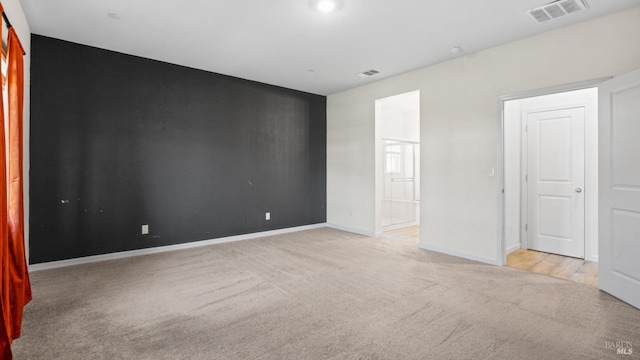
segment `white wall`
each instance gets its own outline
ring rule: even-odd
[[[591,88],[548,95],[538,96],[505,102],[504,114],[505,170],[505,238],[507,253],[520,247],[521,241],[521,224],[526,223],[526,211],[521,214],[521,192],[523,168],[527,166],[522,157],[524,152],[522,146],[524,134],[522,132],[523,114],[540,109],[546,109],[570,105],[581,106],[585,107],[585,182],[584,186],[585,206],[585,260],[597,262],[598,258],[598,142],[598,93],[597,88]]]
[[[381,98],[418,89],[421,95],[421,208],[421,247],[445,252],[492,263],[497,263],[497,187],[495,178],[488,176],[488,171],[497,165],[498,98],[503,95],[602,77],[619,75],[640,67],[640,6],[630,10],[570,26],[421,69],[354,89],[328,96],[327,173],[327,218],[329,223],[367,233],[375,233],[375,100]]]
[[[24,99],[24,121],[23,125],[24,137],[23,157],[24,161],[23,168],[24,183],[25,231],[25,249],[27,253],[27,260],[29,252],[28,242],[29,236],[29,153],[30,113],[30,78],[31,32],[21,5],[19,0],[3,0],[2,2],[5,12],[15,30],[26,53],[24,57],[24,86],[25,90]]]

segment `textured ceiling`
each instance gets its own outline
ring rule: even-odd
[[[447,0],[439,1],[417,0],[345,0],[341,10],[335,13],[325,14],[312,11],[308,0],[186,0],[180,1],[154,0],[20,0],[33,33],[111,50],[323,95],[328,95],[412,70],[581,21],[640,5],[638,0],[588,0],[590,9],[540,25],[536,24],[528,17],[526,10],[546,3],[535,0]],[[380,74],[363,79],[355,75],[370,69],[380,70]],[[453,55],[448,49],[460,45],[465,51]]]

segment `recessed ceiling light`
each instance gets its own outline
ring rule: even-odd
[[[462,47],[456,46],[457,47],[452,47],[450,50],[450,52],[454,54],[458,54],[462,52],[463,52],[463,48]]]
[[[328,13],[333,12],[337,10],[341,7],[342,3],[341,0],[312,0],[311,2],[311,6],[316,10],[323,13]]]
[[[116,13],[108,13],[107,16],[112,19],[116,19],[116,20],[120,18],[120,16]]]

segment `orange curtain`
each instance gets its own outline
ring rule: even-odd
[[[0,353],[3,359],[12,359],[10,345],[13,340],[19,337],[22,322],[23,308],[31,299],[31,291],[25,254],[24,241],[23,167],[23,111],[24,89],[24,68],[23,59],[24,51],[14,29],[10,27],[8,32],[7,49],[7,65],[8,137],[8,149],[5,139],[5,122],[1,121],[0,130],[0,225],[2,271],[2,293],[0,297],[3,318],[0,322]],[[0,114],[4,114],[2,105],[0,105]]]
[[[14,28],[10,28],[8,36],[8,65],[7,74],[9,129],[9,158],[8,217],[10,252],[12,257],[11,262],[13,267],[11,275],[13,284],[14,302],[12,306],[13,338],[19,337],[22,320],[23,308],[31,299],[31,291],[25,254],[24,241],[24,212],[23,189],[23,113],[24,91],[24,64],[23,59],[24,51]]]

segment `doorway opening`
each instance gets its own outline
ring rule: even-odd
[[[556,91],[534,96],[525,96],[502,101],[504,114],[502,132],[504,205],[502,259],[506,265],[529,271],[595,285],[597,281],[598,233],[598,89],[592,85],[566,91]]]
[[[640,267],[637,260],[640,256],[639,234],[640,229],[640,168],[636,165],[640,147],[638,140],[640,125],[637,118],[640,113],[640,104],[637,100],[640,95],[640,69],[619,76],[592,80],[533,91],[524,94],[508,95],[499,98],[498,138],[497,217],[497,265],[505,265],[507,258],[507,235],[514,232],[507,223],[508,203],[519,200],[512,195],[510,201],[505,194],[514,189],[514,184],[508,185],[507,174],[514,171],[508,169],[508,138],[505,130],[508,120],[506,103],[513,100],[597,87],[597,114],[591,122],[587,121],[585,127],[585,186],[584,190],[585,200],[585,259],[597,261],[597,277],[598,288],[631,305],[640,308]],[[522,236],[520,246],[528,246]],[[522,230],[522,222],[514,230]],[[593,211],[594,201],[598,211]],[[521,218],[519,213],[516,220]]]
[[[375,216],[376,234],[381,235],[383,231],[387,231],[413,227],[417,230],[420,220],[420,94],[418,90],[376,100],[375,106],[376,136],[376,209]]]

